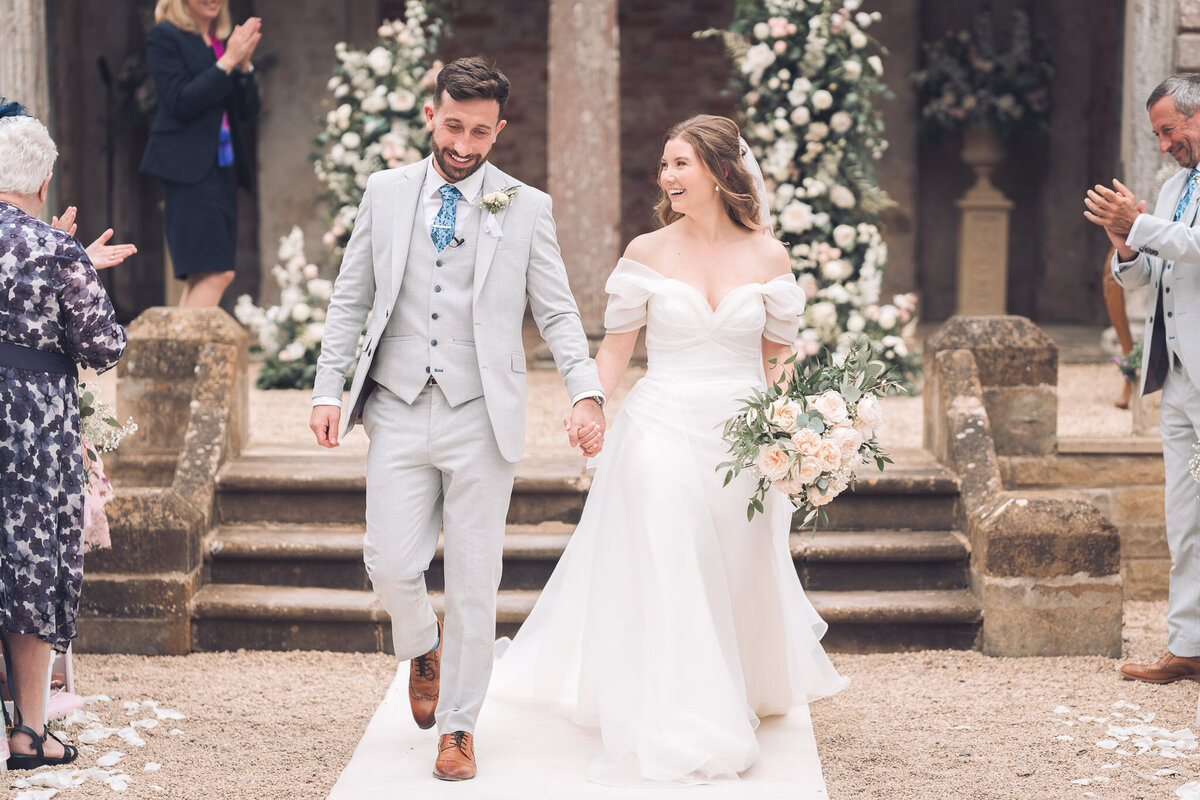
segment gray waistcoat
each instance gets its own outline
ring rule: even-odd
[[[475,258],[483,211],[474,208],[469,217],[454,233],[463,244],[448,247],[439,254],[432,243],[429,229],[420,214],[415,216],[403,280],[394,311],[379,343],[369,376],[408,403],[413,402],[429,378],[434,378],[452,407],[482,395],[483,390],[475,346],[475,332],[472,312]]]

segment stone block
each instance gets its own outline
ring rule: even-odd
[[[967,509],[980,505],[989,496],[1001,490],[1002,486],[987,410],[984,404],[974,355],[968,350],[950,350],[939,353],[933,360],[926,356],[925,419],[926,446],[942,462],[958,472],[963,503]]]
[[[132,453],[177,452],[182,449],[201,351],[208,344],[225,345],[233,349],[220,352],[233,361],[237,380],[229,407],[231,441],[234,453],[239,452],[248,439],[248,411],[249,389],[247,374],[248,337],[241,325],[220,308],[155,307],[144,311],[127,329],[129,342],[124,356],[118,367],[118,416],[132,416],[144,428],[121,447]]]
[[[1127,522],[1160,522],[1165,520],[1165,510],[1164,489],[1162,485],[1156,486],[1136,486],[1113,490],[1113,519],[1119,524]]]
[[[999,458],[1001,472],[1005,485],[1010,488],[1063,486],[1067,487],[1088,486],[1132,486],[1141,484],[1162,485],[1164,476],[1161,452],[1140,454],[1112,453],[1063,454],[1061,441],[1059,452],[1054,456],[1004,455]]]
[[[980,383],[983,387],[1057,385],[1058,348],[1046,334],[1029,320],[1018,316],[987,316],[981,317],[953,316],[926,341],[925,362],[942,350],[969,349],[975,356]]]
[[[1008,657],[1090,655],[1120,657],[1122,650],[1122,582],[1119,574],[1097,577],[1081,574],[1051,578],[979,576],[974,582],[974,588],[984,608],[982,650],[987,655]]]
[[[1193,31],[1200,30],[1200,0],[1177,0],[1179,7],[1179,28],[1183,31]]]
[[[989,502],[973,514],[970,523],[973,574],[1000,577],[1054,578],[1082,573],[1098,577],[1119,574],[1120,540],[1116,527],[1081,495],[1063,491],[1026,493],[1007,492],[995,494]]]
[[[983,386],[983,395],[993,433],[996,453],[1006,455],[1048,455],[1055,452],[1057,444],[1057,393],[1054,385],[1041,384],[1036,386],[1013,386],[1009,387]]]
[[[1169,580],[1172,563],[1169,558],[1136,558],[1126,560],[1122,565],[1122,572],[1125,582],[1125,598],[1131,600],[1148,601],[1166,600],[1169,593]]]
[[[1171,559],[1166,537],[1165,522],[1126,522],[1119,524],[1122,560],[1127,561],[1131,559]]]
[[[186,616],[172,619],[123,619],[106,617],[78,618],[78,636],[73,643],[73,651],[81,653],[152,655],[186,655],[191,651],[190,640],[190,622]]]
[[[1176,37],[1176,67],[1177,71],[1195,72],[1200,71],[1200,33],[1182,33]]]
[[[106,510],[110,523],[113,548],[94,551],[86,556],[87,572],[122,574],[131,573],[145,574],[167,572],[190,573],[202,567],[201,540],[205,532],[203,512],[182,501],[171,489],[122,490],[107,505]]]

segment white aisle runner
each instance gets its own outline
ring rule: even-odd
[[[608,799],[675,797],[686,792],[704,800],[776,800],[828,800],[807,706],[797,707],[785,716],[765,719],[756,731],[762,752],[757,763],[741,775],[741,781],[702,786],[648,786],[644,788],[609,787],[585,781],[589,764],[603,752],[598,730],[578,727],[561,714],[545,707],[488,698],[475,731],[478,778],[464,782],[444,782],[431,777],[437,750],[437,729],[421,731],[411,719],[407,693],[408,665],[404,663],[351,759],[330,794],[328,800],[393,800],[398,797],[453,798],[457,800]]]

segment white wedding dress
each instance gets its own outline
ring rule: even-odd
[[[757,760],[757,721],[841,690],[849,681],[837,673],[819,643],[827,627],[804,595],[787,545],[793,507],[782,493],[767,496],[764,513],[747,522],[746,508],[754,483],[746,472],[725,488],[717,465],[727,459],[720,428],[756,386],[763,386],[761,338],[789,344],[796,336],[805,296],[790,275],[733,289],[714,310],[697,289],[626,258],[619,261],[606,286],[610,296],[604,324],[610,332],[629,332],[645,325],[649,366],[621,406],[608,433],[580,523],[531,614],[496,665],[489,696],[556,704],[579,726],[598,726],[604,746],[589,770],[591,780],[623,786],[651,781],[708,782],[735,778]]]

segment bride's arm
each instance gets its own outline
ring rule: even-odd
[[[639,329],[623,333],[607,333],[601,343],[595,359],[604,393],[606,398],[612,398],[619,382],[629,364],[638,336]]]

